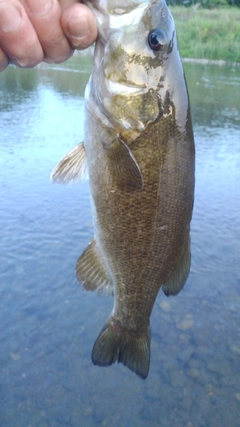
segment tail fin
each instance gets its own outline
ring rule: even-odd
[[[140,378],[145,379],[147,378],[149,370],[150,358],[150,327],[148,326],[145,333],[139,337],[135,337],[124,329],[115,328],[109,320],[108,320],[95,342],[92,352],[92,361],[94,365],[103,366],[109,366],[115,362],[121,363],[137,374]]]

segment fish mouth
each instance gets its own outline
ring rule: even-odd
[[[105,82],[109,92],[116,94],[117,93],[120,95],[138,94],[142,94],[146,89],[147,85],[145,84],[139,84],[139,85],[135,83],[126,81],[116,81],[109,78],[105,78]]]

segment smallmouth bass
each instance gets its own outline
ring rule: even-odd
[[[190,223],[193,209],[195,152],[188,93],[177,44],[176,31],[172,16],[164,0],[96,0],[92,2],[85,2],[94,12],[97,18],[99,31],[95,49],[93,70],[85,92],[85,107],[84,142],[76,147],[57,165],[52,174],[52,180],[58,182],[80,179],[86,163],[89,175],[94,227],[94,238],[78,260],[76,268],[77,277],[86,290],[101,291],[105,288],[114,295],[114,306],[110,316],[95,342],[92,352],[92,360],[95,365],[107,366],[117,361],[122,363],[144,380],[148,376],[150,360],[150,315],[160,287],[166,295],[176,295],[184,286],[190,270]]]

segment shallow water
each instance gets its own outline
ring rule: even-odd
[[[83,91],[91,68],[86,59],[81,67],[79,58],[74,58],[65,65],[25,70],[11,68],[0,74],[0,298],[0,427],[106,426],[173,427],[239,427],[240,396],[240,118],[239,94],[240,90],[240,68],[185,64],[192,106],[197,156],[195,208],[192,224],[192,266],[189,278],[182,292],[176,297],[168,298],[160,291],[151,317],[152,333],[152,352],[150,373],[146,381],[142,381],[122,365],[116,364],[109,368],[100,368],[92,365],[90,357],[93,343],[111,310],[113,298],[84,292],[75,279],[75,262],[93,234],[89,198],[88,183],[65,186],[51,185],[49,178],[50,172],[61,157],[82,139]]]

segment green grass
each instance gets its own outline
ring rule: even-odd
[[[235,7],[223,8],[208,10],[200,8],[191,7],[187,8],[182,6],[172,6],[170,8],[174,18],[177,30],[180,51],[183,58],[196,58],[214,60],[223,60],[233,62],[240,62],[240,9]]]

